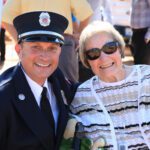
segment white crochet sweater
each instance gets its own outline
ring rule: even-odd
[[[124,148],[131,150],[138,150],[136,149],[148,150],[148,143],[150,146],[150,66],[144,65],[138,66],[132,66],[132,72],[124,80],[117,82],[111,83],[107,83],[102,81],[96,76],[95,76],[82,84],[78,87],[75,97],[70,107],[72,113],[77,115],[77,119],[83,123],[85,132],[83,134],[94,141],[101,136],[105,138],[106,142],[105,148],[113,150],[117,150],[119,146],[123,145]],[[95,92],[97,96],[93,96]]]

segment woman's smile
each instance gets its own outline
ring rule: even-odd
[[[100,65],[100,69],[106,69],[112,67],[114,64],[114,62],[111,63],[102,65]]]

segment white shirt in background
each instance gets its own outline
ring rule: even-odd
[[[131,10],[131,0],[110,0],[111,7],[112,21],[113,25],[129,26],[130,26]]]

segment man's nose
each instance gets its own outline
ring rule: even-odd
[[[43,49],[40,54],[40,56],[47,57],[49,57],[50,53],[47,49]]]

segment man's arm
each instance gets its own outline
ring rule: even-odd
[[[22,13],[22,0],[3,0],[4,2],[6,1],[6,3],[4,5],[2,15],[2,24],[10,34],[15,41],[17,40],[17,34],[15,28],[13,26],[13,20],[14,18]]]
[[[2,24],[4,27],[9,33],[12,37],[14,41],[17,41],[17,34],[16,30],[13,25],[8,23],[2,22]]]
[[[89,22],[90,17],[92,16],[93,12],[89,3],[85,0],[71,0],[71,9],[72,13],[76,16],[79,21],[80,21],[79,32],[81,32]]]
[[[79,33],[81,33],[83,29],[87,26],[91,17],[90,15],[89,17],[84,20],[80,22],[79,29]]]

